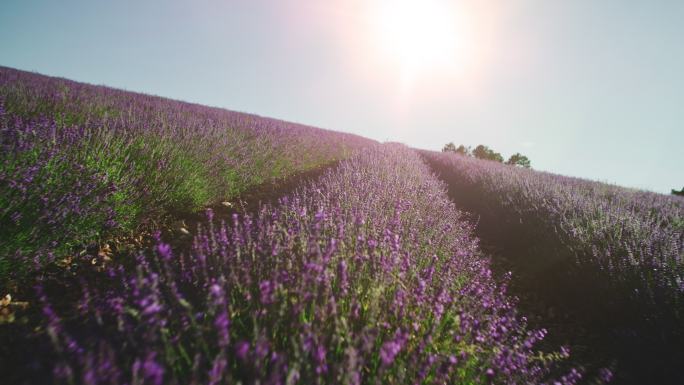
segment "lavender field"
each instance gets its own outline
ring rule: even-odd
[[[115,268],[81,283],[81,299],[58,312],[50,303],[54,300],[41,285],[38,289],[52,344],[50,365],[56,381],[88,383],[287,383],[542,383],[554,363],[567,357],[567,351],[540,353],[533,348],[545,335],[544,330],[530,330],[505,292],[505,284],[496,284],[486,261],[479,254],[470,226],[448,200],[442,186],[409,148],[388,145],[362,152],[293,195],[282,198],[278,207],[265,206],[256,215],[234,215],[230,222],[213,220],[213,212],[207,212],[208,225],[194,239],[191,254],[177,255],[161,241],[152,252],[135,255],[135,270]],[[573,370],[558,383],[575,384],[581,373]]]
[[[245,114],[0,68],[0,341],[0,364],[3,383],[16,384],[381,384],[535,384],[670,383],[683,373],[677,363],[682,356],[684,273],[684,199],[558,176],[454,155],[415,150],[409,147]],[[302,182],[294,192],[272,191],[273,202],[219,212],[210,207],[236,206],[236,198],[248,200],[255,187],[296,176],[307,170],[320,170],[322,176]],[[205,217],[181,239],[168,224],[200,211]],[[554,309],[566,318],[548,315]]]

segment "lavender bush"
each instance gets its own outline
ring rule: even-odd
[[[622,188],[615,186],[547,173],[509,167],[491,162],[480,161],[456,155],[426,152],[422,155],[439,171],[445,180],[459,190],[463,203],[472,207],[485,217],[494,218],[504,228],[527,227],[527,237],[536,237],[538,242],[550,241],[559,255],[571,259],[576,266],[597,272],[600,278],[630,289],[623,294],[645,301],[657,301],[680,307],[684,298],[684,198]]]
[[[172,213],[193,211],[213,203],[231,199],[252,186],[338,160],[373,142],[359,137],[260,117],[48,77],[0,67],[0,255],[0,278],[12,273],[18,274],[68,252],[76,245],[99,240],[118,232],[131,232],[150,221],[157,221]]]
[[[92,239],[101,231],[117,226],[115,210],[116,187],[106,175],[90,167],[71,151],[65,149],[78,146],[84,135],[83,131],[73,128],[58,130],[53,122],[45,121],[26,123],[17,118],[12,124],[8,123],[0,99],[0,130],[2,137],[0,159],[2,163],[0,170],[0,238],[0,273],[8,271],[11,265],[18,266],[29,262],[40,267],[41,260],[27,261],[21,258],[39,251],[44,252],[49,259],[68,250],[69,243]]]
[[[527,329],[525,318],[518,315],[503,286],[495,283],[486,260],[480,255],[472,227],[448,200],[442,184],[436,180],[414,152],[398,145],[385,146],[363,152],[293,195],[281,199],[279,206],[264,206],[257,215],[233,216],[231,223],[217,222],[208,211],[208,228],[199,230],[190,253],[178,255],[161,240],[153,252],[138,254],[132,269],[113,267],[101,275],[83,275],[81,301],[58,312],[53,295],[38,287],[53,348],[53,375],[58,382],[94,384],[341,383],[416,383],[523,384],[544,382],[553,363],[567,356],[567,350],[545,355],[533,349],[546,332]],[[575,383],[581,375],[575,371],[553,383]]]
[[[620,383],[678,383],[682,377],[684,331],[684,198],[635,190],[574,178],[516,168],[459,156],[425,151],[423,157],[448,185],[452,199],[479,218],[478,232],[498,253],[501,264],[517,273],[516,288],[525,295],[534,294],[532,302],[546,314],[548,309],[559,309],[574,321],[567,325],[579,336],[567,337],[580,345],[595,344],[600,348],[589,351],[593,365],[601,361],[615,367]]]

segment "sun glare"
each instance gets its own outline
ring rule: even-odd
[[[445,0],[381,0],[377,4],[371,17],[377,39],[378,48],[393,60],[405,76],[414,77],[424,72],[448,68],[457,65],[459,54],[463,54],[464,31],[462,19],[460,20],[453,3]]]

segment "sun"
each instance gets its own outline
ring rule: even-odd
[[[453,1],[441,0],[381,0],[376,3],[370,16],[378,49],[384,52],[387,57],[396,64],[405,75],[412,77],[425,72],[446,68],[457,64],[459,52],[463,52],[464,28],[464,22],[460,20]]]

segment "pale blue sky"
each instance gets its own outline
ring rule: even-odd
[[[258,114],[358,134],[379,140],[401,141],[417,148],[438,149],[448,141],[473,145],[484,143],[508,156],[516,150],[528,155],[537,169],[663,192],[684,186],[684,1],[576,0],[455,0],[450,2],[464,10],[461,20],[470,25],[467,40],[472,47],[456,53],[460,63],[470,63],[466,70],[421,73],[407,85],[396,62],[378,52],[362,0],[128,1],[59,1],[3,0],[0,4],[0,65]]]

